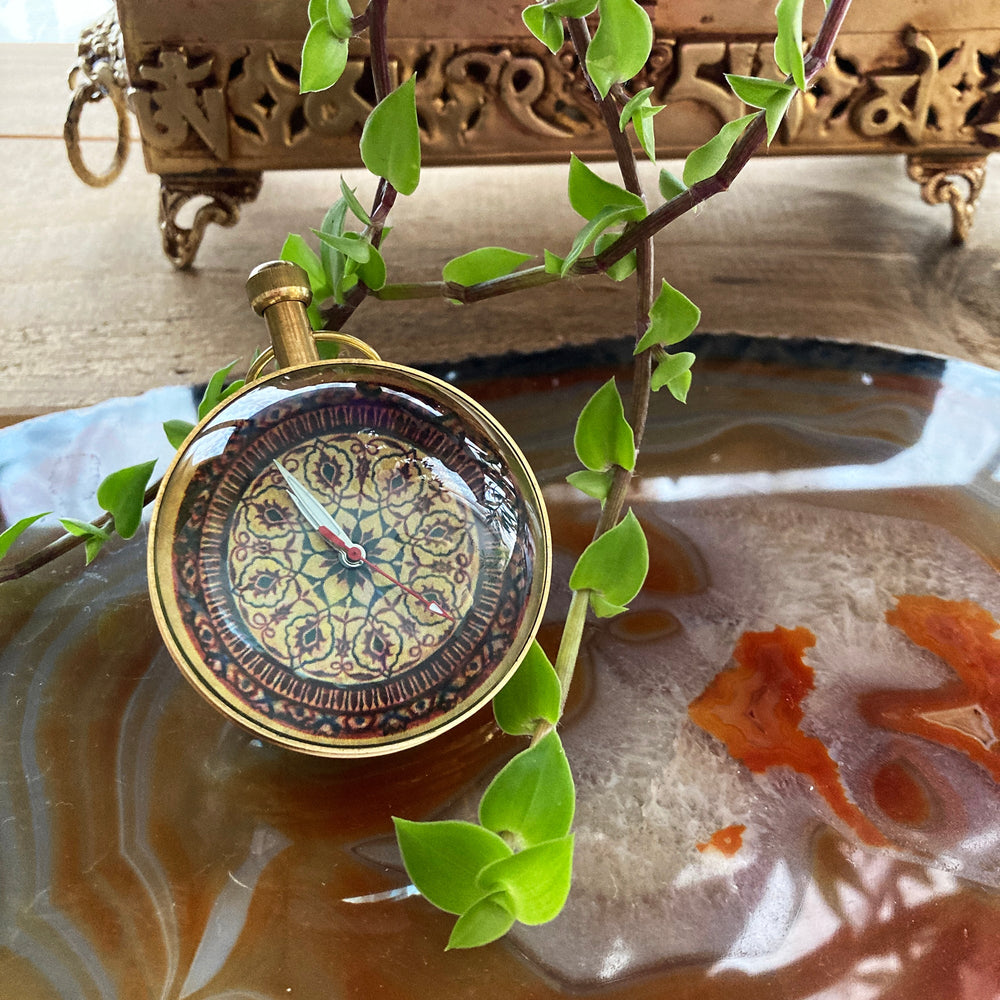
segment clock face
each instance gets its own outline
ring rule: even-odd
[[[246,388],[217,409],[186,443],[166,476],[150,533],[150,589],[167,646],[184,673],[217,707],[258,734],[297,749],[328,755],[365,755],[388,752],[425,739],[457,723],[495,693],[524,655],[540,620],[549,580],[549,532],[537,485],[515,445],[492,417],[459,391],[420,372],[381,363],[335,361],[279,373]]]

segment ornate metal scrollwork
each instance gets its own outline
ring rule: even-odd
[[[69,74],[69,85],[74,91],[64,126],[64,139],[70,163],[78,177],[90,186],[103,187],[113,182],[121,173],[129,153],[130,130],[125,96],[128,83],[122,34],[113,8],[102,18],[83,32],[78,44],[77,59]],[[80,123],[84,107],[106,98],[112,102],[117,116],[117,144],[110,166],[103,173],[95,173],[85,163],[81,144]]]
[[[231,227],[238,223],[241,205],[254,201],[261,187],[261,173],[240,172],[226,175],[214,174],[171,175],[161,177],[159,219],[163,251],[177,269],[185,269],[193,263],[208,225],[213,223],[225,227]],[[197,208],[192,225],[188,229],[179,224],[178,215],[190,201],[203,197],[208,201]]]
[[[949,204],[952,211],[952,242],[957,245],[964,244],[972,227],[977,201],[985,183],[986,155],[959,157],[950,157],[931,154],[911,154],[907,159],[907,171],[909,178],[919,184],[922,198],[928,205]],[[965,184],[964,191],[961,182]]]

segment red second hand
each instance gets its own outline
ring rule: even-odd
[[[364,557],[362,549],[358,546],[346,544],[325,526],[321,525],[317,530],[322,537],[330,544],[344,551],[352,562],[362,562],[374,571],[387,579],[407,593],[420,601],[433,613],[446,618],[454,623],[455,619],[438,604],[427,600],[424,596],[401,582],[372,562]]]

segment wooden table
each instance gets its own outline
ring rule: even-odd
[[[278,254],[287,232],[309,233],[339,192],[336,171],[273,172],[235,229],[210,228],[192,272],[175,272],[163,258],[156,226],[158,179],[145,173],[137,147],[117,183],[106,189],[89,189],[76,179],[66,159],[61,130],[70,96],[65,76],[74,59],[73,45],[0,45],[0,199],[0,259],[9,292],[1,328],[5,354],[0,369],[0,420],[76,406],[165,384],[204,381],[220,364],[249,356],[266,334],[247,304],[242,285],[251,267]],[[964,248],[949,246],[950,212],[920,203],[899,157],[771,158],[753,162],[731,191],[670,228],[657,239],[657,270],[703,308],[702,330],[860,340],[958,356],[1000,369],[1000,185],[989,175],[971,236]],[[426,170],[416,195],[398,202],[386,255],[393,281],[435,279],[448,258],[478,246],[497,244],[538,254],[567,249],[580,222],[565,203],[564,165],[515,167],[451,167]],[[526,351],[626,334],[631,326],[630,288],[594,277],[461,309],[442,302],[366,303],[348,331],[366,338],[388,359],[425,363],[509,350]],[[98,106],[84,121],[87,153],[96,167],[113,151],[114,120]],[[374,187],[364,172],[348,171],[347,180],[367,201]],[[647,163],[644,176],[651,191],[656,189],[656,170]]]

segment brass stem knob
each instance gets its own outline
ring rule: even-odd
[[[276,363],[279,369],[305,364],[320,359],[306,309],[312,297],[307,274],[299,265],[286,261],[276,260],[261,264],[252,271],[246,283],[247,294],[254,311],[265,319],[272,344]]]

